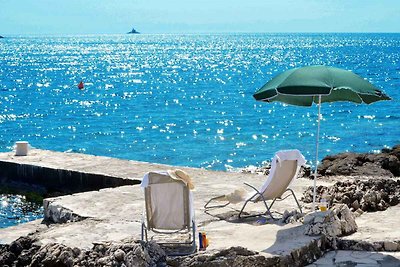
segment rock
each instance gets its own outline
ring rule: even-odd
[[[357,226],[354,216],[346,205],[336,205],[333,209],[326,212],[316,212],[306,215],[303,223],[308,225],[305,229],[305,234],[313,236],[322,234],[327,236],[329,238],[335,238],[339,236],[347,235],[353,233],[357,230]]]
[[[10,249],[9,247],[10,252],[11,252],[17,255],[20,254],[23,249],[22,245],[20,243],[17,239],[16,241],[15,241],[10,244]]]
[[[296,210],[293,210],[289,212],[288,210],[285,210],[280,221],[283,223],[293,223],[300,220],[303,216],[304,215],[300,213]]]
[[[360,216],[364,213],[362,209],[359,208],[353,213],[355,217],[359,217]]]
[[[326,214],[331,212],[330,211],[326,212],[322,212],[316,211],[317,212],[310,213],[305,215],[304,219],[303,220],[303,224],[310,224],[314,223],[314,221],[316,217],[320,217],[324,218],[328,215]]]
[[[81,250],[77,248],[71,248],[61,244],[47,244],[40,247],[34,244],[34,240],[29,238],[24,238],[14,241],[13,246],[0,247],[0,266],[91,266],[95,267],[100,266],[165,266],[166,260],[165,252],[154,242],[143,243],[134,241],[128,241],[122,244],[95,244],[91,250]],[[11,252],[10,249],[18,253],[16,254]]]
[[[319,173],[323,175],[352,175],[371,176],[394,177],[400,177],[400,145],[396,145],[391,149],[382,149],[382,152],[377,154],[367,153],[344,153],[326,156],[318,167]]]
[[[329,205],[333,205],[335,203],[341,203],[345,204],[354,211],[361,208],[364,211],[380,211],[385,210],[390,206],[396,205],[400,203],[400,180],[386,179],[375,179],[361,180],[357,179],[353,180],[348,180],[336,182],[333,186],[328,187],[322,186],[318,186],[316,191],[317,195],[316,201],[319,202],[322,194],[329,195]],[[307,203],[312,202],[313,188],[311,186],[304,192],[302,200]]]
[[[114,252],[114,256],[117,261],[123,261],[125,256],[125,252],[123,250],[119,249]]]
[[[385,252],[386,251],[397,251],[399,247],[399,246],[396,242],[390,241],[385,241],[383,244]]]
[[[24,250],[18,257],[17,262],[17,266],[28,266],[30,264],[33,252],[29,250]]]
[[[9,251],[5,251],[7,252],[3,252],[0,256],[0,266],[11,266],[16,259],[17,258],[16,255]]]
[[[355,220],[355,216],[353,214],[346,205],[339,205],[334,208],[334,211],[338,218],[340,218],[341,228],[341,235],[348,235],[353,233],[357,231],[358,227]]]
[[[351,206],[354,210],[358,210],[360,207],[360,205],[357,199],[351,204]]]
[[[342,250],[346,250],[365,251],[376,251],[376,247],[377,247],[375,244],[364,241],[350,240],[348,240],[338,239],[337,246],[338,249]]]
[[[103,257],[97,260],[96,264],[99,266],[102,266],[107,265],[111,263],[111,259],[110,258],[106,256],[107,257]]]
[[[165,262],[167,257],[165,251],[156,243],[157,242],[151,241],[147,243],[145,243],[142,245],[147,252],[151,260],[153,265],[157,265],[162,263]]]
[[[125,255],[125,262],[127,266],[145,266],[150,265],[151,259],[149,255],[140,247],[135,247]]]
[[[50,223],[63,223],[80,221],[86,219],[86,217],[79,216],[68,209],[53,203],[53,200],[45,199],[43,200],[44,212],[44,220]]]
[[[199,254],[195,254],[190,256],[169,258],[167,260],[167,266],[227,266],[272,266],[289,266],[283,263],[284,259],[279,257],[266,258],[258,253],[247,249],[242,247],[232,247],[218,251],[211,251]],[[293,266],[293,260],[291,257],[287,259],[290,260],[291,265]]]

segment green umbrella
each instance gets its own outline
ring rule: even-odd
[[[390,100],[390,98],[366,80],[355,74],[349,71],[337,68],[325,66],[307,66],[288,70],[275,77],[267,83],[252,96],[257,100],[267,102],[271,102],[278,101],[293,105],[304,106],[310,106],[314,103],[318,104],[318,123],[316,141],[316,166],[318,161],[318,152],[320,124],[320,113],[321,103],[325,102],[346,101],[354,102],[359,104],[364,103],[368,104],[382,100]],[[316,188],[317,167],[315,167],[314,180],[313,203],[313,209],[315,208]]]

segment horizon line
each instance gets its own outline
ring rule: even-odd
[[[234,32],[220,31],[220,32],[217,31],[213,32],[147,32],[141,32],[137,34],[130,34],[126,32],[118,33],[0,33],[0,36],[6,37],[7,36],[21,36],[36,35],[40,36],[49,35],[59,35],[57,36],[68,35],[134,35],[132,36],[141,35],[180,35],[178,34],[187,35],[195,35],[218,34],[399,34],[400,32],[391,31],[383,32],[385,31],[380,32],[374,31],[369,32],[365,31],[350,31],[346,32],[346,31],[341,32],[337,31],[329,31],[325,32],[321,31],[310,31],[298,32],[286,31],[276,32],[272,31],[268,32],[260,32],[238,31]]]

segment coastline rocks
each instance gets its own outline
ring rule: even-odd
[[[382,152],[377,154],[367,153],[343,153],[332,156],[326,156],[322,161],[318,169],[319,174],[327,176],[344,175],[376,176],[395,177],[400,177],[400,145],[396,145],[391,149],[382,149]]]
[[[170,266],[274,266],[273,264],[267,265],[270,259],[267,260],[264,256],[260,255],[256,252],[237,246],[239,247],[233,247],[216,252],[217,251],[212,252],[212,251],[202,253],[198,253],[183,257],[176,257],[167,259],[167,265]],[[276,258],[271,261],[278,262],[280,258]]]
[[[354,216],[347,206],[342,204],[336,206],[332,209],[325,212],[316,212],[308,214],[304,217],[303,223],[308,225],[307,226],[304,234],[312,236],[322,234],[330,238],[334,238],[342,236],[351,234],[357,231],[357,225]]]
[[[371,179],[367,180],[349,180],[336,182],[333,186],[329,187],[321,186],[317,186],[317,197],[316,201],[319,202],[322,194],[329,196],[328,199],[330,205],[337,203],[345,204],[354,212],[360,209],[365,212],[380,211],[386,210],[390,206],[394,206],[400,203],[400,180],[386,179]],[[313,188],[309,187],[305,192],[302,200],[307,203],[312,203]]]
[[[47,267],[54,266],[66,266],[70,267],[75,266],[126,266],[124,267],[137,266],[303,266],[311,263],[321,256],[323,252],[329,245],[324,237],[312,241],[308,244],[292,251],[287,255],[279,255],[268,257],[242,247],[231,247],[220,251],[210,250],[198,252],[190,255],[177,257],[167,257],[162,249],[154,242],[145,243],[140,241],[135,241],[131,240],[121,244],[117,244],[101,243],[95,244],[91,250],[81,250],[77,248],[71,248],[61,244],[48,244],[41,246],[35,244],[36,240],[29,237],[22,237],[8,245],[0,246],[0,266],[30,266],[34,267],[39,266]]]
[[[257,252],[251,251],[242,247],[233,247],[219,251],[211,251],[201,252],[183,257],[167,258],[167,266],[182,266],[217,267],[222,266],[226,267],[231,266],[243,267],[248,266],[263,266],[267,267],[276,266],[304,266],[313,262],[323,255],[323,251],[328,248],[328,244],[324,237],[320,239],[311,242],[307,245],[292,251],[288,254],[284,255],[278,255],[266,258],[265,256],[261,255]]]
[[[248,173],[264,175],[269,175],[270,170],[271,166],[271,162],[265,161],[262,164],[262,166],[257,166],[251,165],[241,169],[240,170],[241,173]],[[310,177],[311,173],[311,167],[307,165],[300,170],[299,177]],[[233,171],[235,170],[230,170]]]
[[[240,170],[243,173],[254,173],[262,175],[268,175],[271,167],[271,163],[269,162],[263,162],[261,167],[257,166],[251,165],[244,168]]]
[[[166,258],[165,252],[154,242],[145,243],[138,241],[132,241],[122,244],[95,244],[93,248],[87,251],[76,248],[71,248],[61,244],[47,244],[41,247],[34,244],[35,240],[28,237],[21,237],[9,245],[5,245],[0,248],[0,266],[93,266],[165,266]]]
[[[24,266],[29,265],[34,254],[39,250],[39,246],[33,244],[34,240],[28,237],[20,237],[9,245],[4,245],[0,247],[0,266],[13,266],[13,264],[20,266]]]
[[[352,240],[338,239],[337,241],[338,249],[343,250],[364,251],[400,251],[400,242],[398,241],[384,241],[372,242],[361,240]]]

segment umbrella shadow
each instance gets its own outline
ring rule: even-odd
[[[272,212],[275,219],[270,216],[266,214],[261,214],[254,212],[249,213],[245,213],[244,216],[248,216],[250,217],[239,218],[238,215],[240,211],[233,208],[228,209],[230,210],[225,210],[221,212],[215,213],[211,212],[218,209],[211,209],[203,211],[208,215],[219,220],[223,220],[229,223],[240,224],[247,224],[255,226],[259,226],[269,224],[273,224],[281,226],[285,225],[285,223],[280,221],[282,214],[278,212]]]

